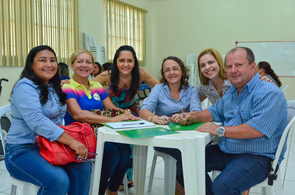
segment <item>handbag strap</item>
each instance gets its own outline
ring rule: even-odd
[[[76,162],[77,162],[81,163],[82,162],[76,159],[76,158],[72,156],[65,146],[65,144],[62,144],[62,146],[64,150],[69,157]],[[85,145],[88,151],[89,151],[89,145],[87,139],[84,137],[86,137],[83,133],[77,132],[81,134],[86,145]]]
[[[64,126],[58,125],[56,126],[58,126],[66,131],[75,132],[80,132],[84,130],[84,125],[82,123],[78,122],[73,122],[72,124]],[[75,125],[82,127],[80,128],[67,128],[69,127],[73,127]]]

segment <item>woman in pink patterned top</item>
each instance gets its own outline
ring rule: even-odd
[[[199,93],[200,99],[201,102],[207,98],[211,101],[212,105],[219,101],[222,97],[229,89],[231,85],[231,84],[227,79],[225,66],[222,58],[218,51],[212,48],[208,48],[210,49],[206,49],[199,54],[198,59],[198,70],[199,76],[201,83],[197,88]]]

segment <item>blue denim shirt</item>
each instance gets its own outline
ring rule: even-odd
[[[58,140],[60,135],[65,131],[56,125],[57,124],[61,125],[66,111],[66,105],[61,105],[59,102],[59,98],[54,90],[51,85],[48,88],[48,99],[47,104],[41,105],[39,97],[40,97],[40,91],[35,83],[30,80],[26,78],[22,78],[24,79],[19,80],[14,87],[12,96],[11,101],[11,112],[13,116],[12,123],[7,135],[7,143],[12,144],[23,144],[34,143],[37,135],[40,135],[49,139],[53,142],[53,141]]]
[[[233,85],[230,89],[227,94],[224,95],[221,100],[214,105],[208,108],[214,119],[214,121],[223,122],[226,130],[226,126],[237,126],[245,123],[265,135],[263,137],[244,139],[238,139],[222,137],[218,143],[221,150],[226,153],[235,154],[250,153],[250,154],[266,156],[272,159],[275,159],[275,153],[284,130],[287,125],[287,102],[281,90],[275,85],[269,82],[261,81],[260,77],[257,73],[244,87],[239,96],[237,90]],[[282,152],[282,157],[284,153],[287,145],[285,145]]]
[[[172,98],[170,94],[169,87],[168,85],[162,84],[157,84],[152,90],[145,102],[143,104],[141,108],[142,109],[146,109],[150,111],[150,112],[154,112],[156,115],[161,116],[165,115],[166,116],[171,117],[172,115],[181,111],[181,107],[182,107],[184,111],[188,112],[197,111],[202,111],[201,107],[198,93],[197,89],[193,86],[183,87],[183,88],[180,93],[178,101]]]

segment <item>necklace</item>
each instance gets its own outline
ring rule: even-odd
[[[127,85],[125,82],[123,85],[124,88],[128,86]]]

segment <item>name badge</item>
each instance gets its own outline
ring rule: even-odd
[[[100,101],[100,97],[98,93],[94,93],[96,94],[93,94],[93,98],[98,101]]]

